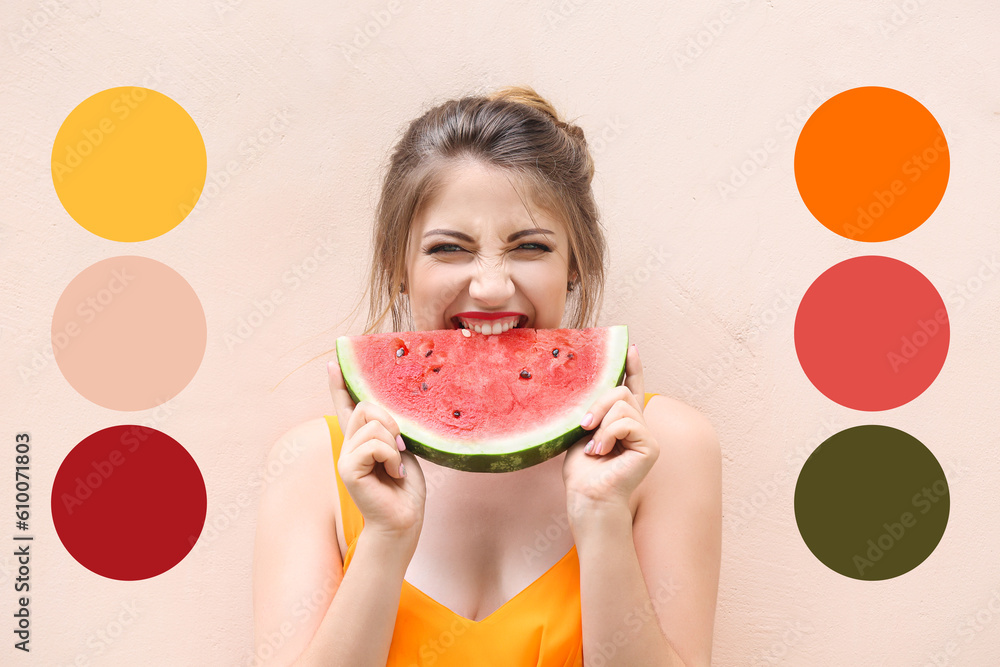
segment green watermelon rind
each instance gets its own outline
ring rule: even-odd
[[[579,425],[587,411],[608,389],[622,385],[625,375],[625,364],[628,347],[628,329],[626,325],[608,326],[606,363],[600,375],[593,381],[593,390],[579,399],[575,405],[567,406],[561,418],[551,420],[547,426],[528,431],[519,437],[505,436],[486,443],[471,443],[467,440],[446,437],[427,430],[411,420],[383,406],[399,426],[401,436],[409,452],[442,466],[467,472],[511,472],[534,466],[561,454],[589,432]],[[355,403],[372,400],[373,392],[356,369],[357,365],[346,335],[337,339],[337,356],[346,387]]]

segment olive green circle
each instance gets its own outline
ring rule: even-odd
[[[910,571],[926,559],[942,538],[949,517],[950,495],[947,480],[936,458],[919,440],[900,430],[883,425],[863,425],[844,430],[828,438],[807,459],[798,477],[794,498],[794,511],[799,531],[807,546],[818,559],[834,571],[851,578],[870,581],[890,579]]]

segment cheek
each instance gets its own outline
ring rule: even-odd
[[[546,293],[559,291],[560,285],[564,290],[568,279],[568,272],[559,262],[537,262],[519,267],[519,273],[523,278],[521,284],[527,289],[531,289],[536,292],[542,292]]]
[[[411,308],[414,315],[428,319],[445,320],[445,313],[458,296],[462,289],[460,282],[441,275],[432,278],[430,274],[425,274],[420,279],[420,289],[411,296]]]

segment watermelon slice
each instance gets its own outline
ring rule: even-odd
[[[338,361],[349,393],[356,403],[365,400],[381,405],[396,421],[409,451],[434,463],[454,469],[473,472],[503,472],[521,470],[555,457],[584,436],[581,420],[595,400],[607,390],[623,383],[628,342],[627,325],[582,329],[514,329],[492,336],[462,329],[388,333],[338,337],[336,344]]]

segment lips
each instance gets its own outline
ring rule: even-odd
[[[516,317],[527,318],[523,313],[508,311],[485,312],[477,311],[468,311],[466,312],[457,313],[454,317],[461,317],[469,319],[486,320],[493,320],[508,317]]]

